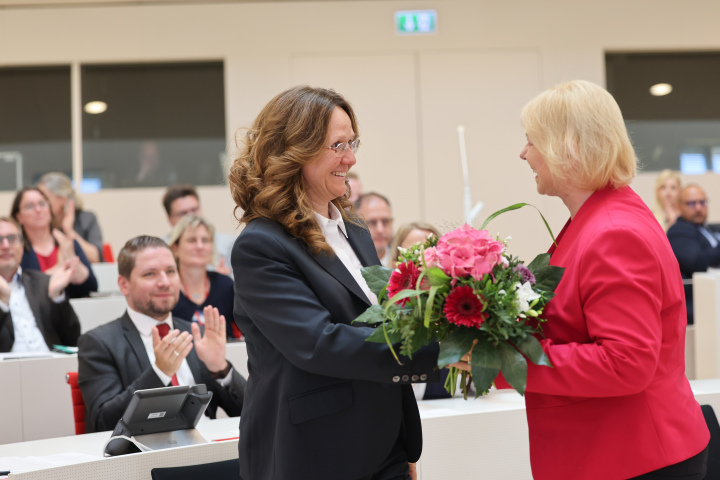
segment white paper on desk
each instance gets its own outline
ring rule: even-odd
[[[0,457],[0,470],[8,470],[12,473],[17,473],[54,467],[93,461],[102,459],[103,457],[81,453],[70,452],[66,453],[37,457],[32,456],[28,457]]]
[[[7,360],[27,358],[49,358],[53,357],[53,354],[49,352],[7,352],[5,353],[0,353],[0,360]]]

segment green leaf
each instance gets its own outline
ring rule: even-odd
[[[538,208],[530,204],[524,203],[518,203],[502,209],[491,214],[483,223],[481,227],[481,230],[485,229],[488,223],[493,219],[503,213],[509,211],[516,210],[525,206],[530,206],[536,209],[540,215],[552,239],[554,244],[557,246],[556,240],[548,223]]]
[[[352,323],[358,322],[371,324],[380,323],[384,321],[383,313],[385,309],[379,305],[372,305],[362,314],[355,319],[354,319]]]
[[[477,338],[480,332],[475,332],[468,329],[457,329],[448,335],[445,339],[440,342],[440,350],[438,358],[438,366],[442,368],[449,364],[458,362],[465,354],[469,352],[473,345],[473,340]]]
[[[434,286],[444,286],[450,284],[451,278],[447,275],[438,267],[434,267],[427,270],[426,273],[431,285]]]
[[[429,330],[422,325],[418,325],[410,341],[410,353],[413,354],[422,348],[430,344],[433,338]]]
[[[538,255],[528,266],[528,269],[532,272],[536,280],[534,287],[539,290],[550,292],[553,292],[561,280],[564,273],[564,268],[549,265],[550,255],[546,253]]]
[[[535,336],[528,334],[523,340],[516,342],[515,346],[536,365],[540,365],[552,367],[551,362],[543,350],[541,345]]]
[[[379,265],[374,265],[372,266],[362,268],[361,272],[368,285],[369,288],[374,294],[379,296],[381,291],[388,283],[393,270]]]
[[[497,349],[488,340],[482,339],[473,348],[471,364],[473,380],[476,390],[478,396],[488,390],[500,371],[501,365],[500,355]]]
[[[413,290],[409,289],[406,289],[399,292],[391,298],[389,300],[385,307],[386,311],[401,300],[407,298],[416,297],[424,291]]]
[[[387,343],[386,340],[382,325],[376,328],[366,340],[366,341],[376,343]],[[401,341],[401,336],[400,332],[388,332],[388,337],[391,343],[395,344]]]
[[[501,370],[508,383],[520,394],[524,396],[527,380],[527,363],[523,355],[507,342],[499,342],[498,346],[501,363]]]
[[[551,256],[549,253],[543,253],[536,256],[526,267],[534,274],[532,275],[536,275],[536,272],[548,266]]]
[[[483,223],[480,229],[484,230],[489,222],[499,215],[508,211],[512,211],[523,207],[529,204],[525,203],[518,203],[497,211],[490,215]]]
[[[431,314],[433,310],[433,305],[436,293],[439,287],[437,286],[432,286],[429,291],[429,294],[426,307],[424,318],[424,326],[426,329],[430,327]]]

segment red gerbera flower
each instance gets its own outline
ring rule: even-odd
[[[471,286],[460,286],[453,289],[448,296],[445,301],[443,312],[450,322],[460,326],[473,327],[479,327],[489,315],[483,311],[484,306],[484,301],[475,294]]]
[[[388,295],[391,298],[398,293],[406,289],[415,289],[417,281],[420,275],[420,272],[416,265],[412,262],[408,261],[398,265],[396,270],[392,272],[387,289]],[[398,302],[402,307],[410,300],[406,298]]]

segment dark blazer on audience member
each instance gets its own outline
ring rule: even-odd
[[[89,243],[95,246],[98,250],[100,257],[100,261],[103,261],[103,243],[101,230],[95,213],[84,210],[76,210],[75,214],[74,231]]]
[[[91,292],[96,292],[98,288],[98,284],[90,263],[78,242],[74,240],[74,247],[75,255],[79,257],[80,261],[89,269],[89,275],[85,282],[78,285],[70,284],[66,289],[66,295],[70,298],[77,298],[88,297]],[[31,246],[29,250],[24,250],[23,256],[21,262],[23,270],[31,270],[41,271],[40,265],[37,256]]]
[[[687,221],[679,217],[676,222],[667,232],[668,239],[678,262],[683,279],[691,279],[694,272],[704,272],[710,267],[720,265],[720,246],[713,248],[708,240],[699,230],[699,225]],[[684,285],[688,319],[688,323],[693,323],[693,297],[692,284]]]
[[[139,333],[126,311],[122,317],[107,324],[98,327],[82,335],[78,342],[79,384],[86,406],[86,428],[88,433],[98,431],[112,430],[124,412],[136,390],[165,387],[152,367]],[[193,347],[186,359],[197,384],[205,384],[213,396],[205,414],[214,419],[218,405],[230,416],[239,416],[242,408],[245,384],[245,379],[233,368],[232,382],[229,388],[222,387],[211,375],[208,369],[199,359]],[[174,328],[191,333],[190,323],[173,316]]]
[[[313,254],[303,242],[291,236],[276,222],[257,218],[247,225],[235,243],[232,260],[235,277],[235,319],[247,342],[249,376],[245,402],[240,423],[239,459],[241,477],[245,480],[311,479],[316,480],[352,480],[374,472],[400,438],[410,461],[417,461],[422,447],[422,434],[418,409],[410,382],[427,380],[436,381],[437,344],[426,347],[399,365],[385,344],[365,342],[372,329],[361,324],[351,325],[352,321],[370,306],[370,301],[339,258]],[[364,266],[380,264],[369,232],[345,221],[350,244]]]
[[[38,271],[22,269],[21,281],[25,290],[25,294],[39,329],[43,336],[48,347],[52,349],[52,344],[71,346],[76,346],[81,331],[78,319],[67,299],[60,303],[53,302],[48,295],[48,290],[50,277]],[[9,352],[13,346],[15,338],[11,312],[4,312],[0,310],[0,352]]]

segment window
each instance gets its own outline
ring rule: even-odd
[[[93,189],[127,187],[164,186],[176,183],[188,183],[198,185],[211,185],[223,182],[223,162],[226,145],[225,135],[224,87],[222,62],[113,65],[82,65],[83,143],[84,187]],[[106,108],[100,113],[88,113],[91,102],[103,102]]]
[[[607,88],[618,102],[626,121],[629,133],[645,171],[655,171],[667,168],[690,174],[718,171],[720,139],[720,52],[673,52],[669,53],[610,53],[606,55]],[[672,92],[657,97],[650,93],[651,86],[663,83],[672,85]]]
[[[60,171],[70,175],[72,166],[71,141],[71,87],[69,66],[47,66],[45,67],[18,67],[0,68],[0,190],[9,191],[17,190],[24,185],[33,184],[47,171]]]

